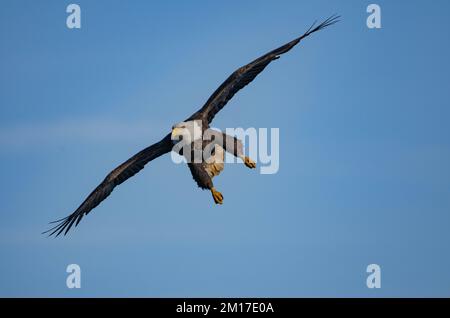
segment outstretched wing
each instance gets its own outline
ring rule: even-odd
[[[188,120],[201,119],[210,123],[214,117],[227,103],[237,92],[248,84],[260,73],[264,70],[267,65],[274,60],[278,59],[280,55],[285,53],[292,49],[296,45],[304,38],[315,32],[334,24],[338,22],[339,16],[333,15],[318,25],[315,23],[301,36],[286,44],[264,55],[250,63],[238,69],[228,77],[212,95],[201,109],[192,115]]]
[[[65,236],[73,225],[77,226],[81,219],[108,197],[116,186],[122,183],[143,169],[146,164],[152,160],[166,153],[170,152],[172,148],[171,135],[169,134],[158,142],[146,148],[138,153],[109,173],[100,185],[98,185],[95,189],[75,211],[75,212],[64,218],[50,223],[57,223],[55,226],[43,233],[50,233],[49,236],[54,235],[59,236],[62,232]]]

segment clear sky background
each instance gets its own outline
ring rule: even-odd
[[[73,31],[66,27],[68,1],[1,1],[0,17],[0,296],[330,296],[450,296],[450,126],[449,1],[376,1],[382,8],[382,30],[371,30],[366,27],[368,1],[73,1],[82,7],[82,29]],[[313,36],[269,66],[254,82],[236,95],[214,122],[214,127],[280,128],[280,171],[275,175],[263,175],[239,165],[230,165],[214,182],[225,198],[223,206],[215,206],[209,192],[198,189],[186,166],[173,164],[169,156],[161,157],[119,187],[66,238],[47,238],[39,233],[47,228],[47,222],[71,213],[112,168],[165,135],[173,124],[184,119],[200,107],[221,82],[238,67],[303,33],[315,19],[322,19],[334,13],[342,14],[342,22]],[[66,265],[74,263],[82,266],[82,289],[70,290],[66,287]],[[382,266],[382,288],[375,290],[366,288],[366,266],[374,262]]]

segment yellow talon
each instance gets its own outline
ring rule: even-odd
[[[256,168],[256,163],[248,157],[244,157],[244,163],[248,168],[252,169]]]
[[[211,188],[211,192],[214,200],[216,204],[223,204],[223,195],[214,188]]]

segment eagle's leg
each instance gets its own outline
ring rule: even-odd
[[[256,168],[256,164],[253,160],[246,156],[242,156],[241,158],[246,166],[251,169],[252,169]]]
[[[210,190],[214,200],[216,204],[223,204],[223,195],[214,188],[213,182],[211,177],[208,173],[205,167],[204,163],[188,163],[188,166],[194,179],[199,187],[204,190]]]
[[[222,137],[223,147],[226,151],[243,160],[244,164],[249,168],[252,169],[256,168],[256,162],[244,155],[244,151],[243,142],[235,137],[222,133]],[[217,138],[218,139],[221,137]]]
[[[216,204],[223,204],[223,195],[219,192],[213,187],[210,189],[214,200]]]

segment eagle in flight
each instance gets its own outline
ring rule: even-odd
[[[110,195],[114,188],[133,176],[145,167],[147,163],[175,149],[176,145],[183,144],[175,151],[187,158],[187,164],[195,181],[200,188],[210,190],[215,203],[223,204],[223,195],[215,189],[212,179],[224,169],[224,151],[228,152],[241,159],[248,168],[256,168],[255,162],[244,155],[242,142],[235,137],[210,129],[209,126],[215,116],[237,92],[248,84],[272,62],[291,49],[303,39],[314,33],[338,22],[340,17],[335,14],[319,24],[314,23],[304,34],[288,43],[260,57],[248,64],[239,68],[228,77],[211,96],[201,109],[184,121],[174,125],[170,133],[158,142],[142,150],[110,172],[102,182],[95,188],[78,208],[69,216],[50,223],[55,225],[43,233],[58,236],[63,232],[65,236],[73,225],[77,226],[82,219],[86,215]],[[210,148],[207,157],[204,153],[206,148]],[[200,153],[200,157],[196,154]]]

